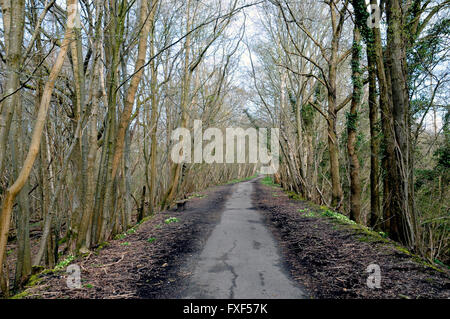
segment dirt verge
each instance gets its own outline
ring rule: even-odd
[[[390,240],[372,234],[356,226],[339,222],[334,219],[315,213],[319,209],[304,201],[292,199],[280,188],[261,184],[261,180],[255,181],[254,204],[264,214],[266,223],[279,242],[293,278],[305,287],[314,298],[450,298],[450,278],[448,270],[431,267],[427,263],[412,255]],[[367,285],[368,278],[372,273],[367,272],[367,267],[372,264],[379,265],[381,273],[381,288],[370,289]]]
[[[184,267],[185,262],[200,252],[211,231],[220,219],[222,209],[226,198],[230,193],[232,185],[215,187],[199,193],[187,203],[185,209],[181,211],[171,210],[161,212],[119,238],[111,241],[97,253],[93,252],[84,257],[80,257],[71,263],[79,265],[81,269],[81,281],[82,287],[78,289],[71,289],[67,287],[67,274],[64,267],[61,271],[42,274],[33,279],[33,286],[21,293],[20,297],[27,298],[56,298],[60,299],[71,298],[177,298],[179,288],[190,274],[188,268]]]

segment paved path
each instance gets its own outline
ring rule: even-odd
[[[306,293],[296,285],[283,268],[280,255],[274,239],[263,223],[262,216],[253,206],[251,196],[253,189],[253,182],[245,182],[235,185],[232,195],[228,199],[220,223],[216,226],[206,244],[194,268],[194,272],[184,298],[202,298],[241,299],[306,298]]]

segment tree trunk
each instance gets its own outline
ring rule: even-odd
[[[150,134],[151,138],[150,171],[149,199],[149,207],[150,213],[154,213],[154,210],[157,204],[156,201],[156,191],[157,161],[157,148],[158,146],[157,137],[159,110],[157,95],[158,94],[157,89],[157,69],[155,65],[155,60],[152,60],[150,64],[151,76],[151,105]],[[155,52],[155,33],[155,29],[152,21],[151,31],[150,52],[151,56],[154,56]]]
[[[9,133],[14,112],[17,102],[20,97],[19,93],[15,92],[19,86],[20,82],[20,71],[22,60],[22,49],[24,32],[25,14],[25,0],[15,0],[13,6],[11,0],[2,0],[1,4],[3,17],[6,52],[6,63],[7,75],[5,91],[6,99],[0,105],[0,176],[2,176],[5,167],[6,155]]]
[[[370,133],[370,164],[370,209],[369,224],[373,229],[380,230],[381,225],[379,178],[380,165],[379,158],[380,148],[379,144],[380,136],[377,96],[376,75],[376,56],[373,41],[368,41],[367,46],[368,71],[369,83],[369,95],[368,99],[369,109]]]
[[[347,134],[348,132],[347,148],[349,160],[350,174],[350,218],[361,225],[363,222],[361,214],[361,199],[360,170],[359,160],[356,151],[356,143],[358,119],[358,109],[362,99],[363,83],[361,79],[360,61],[361,53],[360,33],[357,27],[355,25],[354,32],[352,54],[352,71],[353,93],[350,110],[347,116]]]
[[[390,219],[387,229],[392,238],[401,242],[410,248],[414,248],[415,244],[415,219],[412,198],[412,189],[413,177],[410,170],[411,164],[410,136],[409,115],[409,99],[407,87],[406,38],[403,28],[404,23],[401,6],[399,0],[393,0],[386,3],[386,9],[388,25],[387,58],[386,69],[387,75],[390,79],[390,91],[392,98],[391,110],[392,110],[393,131],[392,148],[389,155],[392,161],[387,162],[389,173],[390,193],[385,200],[385,217]]]
[[[88,141],[89,147],[87,156],[86,183],[85,202],[83,208],[83,213],[79,228],[79,234],[76,245],[76,250],[85,250],[89,248],[91,244],[92,227],[95,196],[95,165],[98,147],[97,134],[98,107],[102,94],[100,87],[100,74],[102,71],[100,59],[100,50],[102,49],[101,30],[101,25],[103,14],[103,9],[99,0],[97,0],[97,18],[95,28],[95,38],[97,39],[93,54],[93,74],[91,84],[92,85],[90,94],[92,103],[92,108],[88,128]]]
[[[17,211],[18,215],[17,220],[17,259],[14,288],[20,288],[27,280],[31,273],[31,262],[30,247],[29,228],[30,210],[28,194],[29,192],[29,184],[27,181],[22,190],[18,195],[18,202]],[[18,99],[17,108],[15,112],[16,114],[17,125],[14,130],[15,132],[11,146],[12,154],[13,170],[15,178],[17,178],[19,171],[18,163],[23,163],[23,145],[19,142],[24,140],[24,129],[22,123],[22,104],[20,99]]]
[[[331,206],[337,210],[342,210],[342,198],[343,196],[340,181],[340,174],[338,142],[337,138],[336,127],[337,114],[336,109],[336,62],[331,62],[329,68],[329,78],[328,101],[328,116],[327,120],[328,140],[328,147],[330,162],[330,171],[332,187],[332,191]]]
[[[60,51],[51,71],[45,86],[34,129],[30,146],[25,160],[19,175],[14,183],[7,189],[5,197],[2,204],[0,219],[0,266],[4,261],[6,247],[11,217],[11,212],[17,195],[21,190],[29,177],[34,162],[39,151],[39,147],[41,136],[43,131],[53,89],[57,78],[61,69],[72,37],[72,33],[76,12],[76,0],[67,0],[67,8],[70,8],[66,30]],[[2,276],[3,266],[0,269],[0,277]]]
[[[187,110],[189,102],[189,98],[190,86],[192,77],[192,73],[190,67],[190,54],[191,50],[190,35],[187,35],[184,46],[184,52],[185,56],[184,63],[184,69],[181,100],[180,104],[182,113],[180,127],[186,127],[188,118],[187,117]],[[161,209],[165,209],[167,206],[174,198],[178,189],[179,182],[181,170],[183,164],[177,163],[173,163],[170,174],[171,180],[170,185],[167,191],[162,200]],[[190,9],[191,1],[189,0],[186,4],[186,35],[191,31],[191,26]],[[170,135],[168,137],[170,140]]]

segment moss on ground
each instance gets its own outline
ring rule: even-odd
[[[300,201],[305,201],[307,200],[298,194],[292,191],[288,191],[290,192],[287,192],[289,198]]]
[[[335,230],[348,230],[352,231],[357,241],[375,244],[381,244],[385,247],[389,247],[412,258],[414,262],[441,272],[444,270],[438,268],[436,265],[449,268],[448,266],[437,263],[435,265],[429,261],[411,252],[406,248],[398,243],[391,240],[386,233],[375,231],[366,226],[358,224],[343,214],[333,211],[326,206],[322,205],[317,205],[306,200],[294,192],[282,190],[286,194],[287,194],[289,198],[307,203],[310,208],[299,209],[298,211],[302,217],[309,218],[319,218],[326,219],[332,223],[331,227]],[[262,184],[268,186],[280,187],[280,185],[273,183],[272,178],[270,177],[266,177],[259,182]],[[276,193],[273,193],[274,198]]]

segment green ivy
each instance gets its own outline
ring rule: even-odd
[[[355,131],[356,131],[357,127],[357,125],[359,118],[359,113],[357,112],[354,114],[349,113],[351,112],[346,112],[347,124],[348,129]]]

